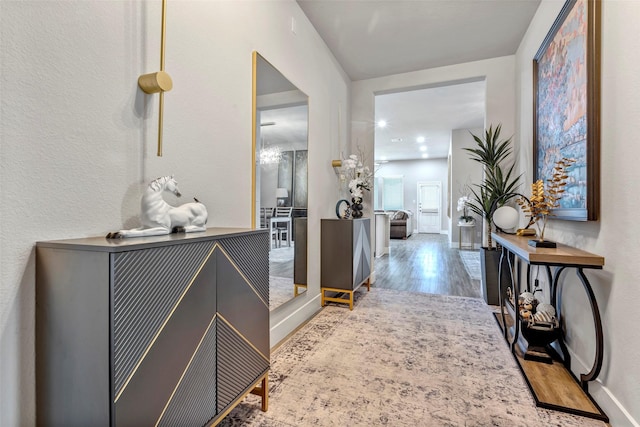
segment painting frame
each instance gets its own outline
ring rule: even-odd
[[[536,54],[533,61],[533,182],[541,179],[546,183],[552,176],[553,165],[563,157],[572,158],[577,161],[567,170],[568,180],[565,193],[560,200],[560,207],[552,210],[553,218],[578,221],[598,221],[600,190],[600,55],[601,33],[601,0],[567,0]]]

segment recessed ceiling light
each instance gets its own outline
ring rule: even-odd
[[[425,142],[425,138],[424,136],[421,136],[417,137],[416,141],[419,143],[423,143]]]
[[[384,120],[379,120],[377,123],[378,127],[383,128],[387,126],[387,122]]]
[[[419,147],[420,151],[424,151],[423,152],[427,150],[427,147],[425,146],[421,146]]]
[[[423,153],[422,156],[422,158],[428,158],[428,154],[427,153]]]

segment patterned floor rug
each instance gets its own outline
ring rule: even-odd
[[[291,262],[294,257],[294,248],[293,243],[289,247],[285,246],[276,248],[272,248],[269,253],[270,262]]]
[[[269,253],[270,271],[270,278],[269,287],[270,291],[269,298],[269,304],[270,310],[273,310],[294,297],[293,274],[293,269],[294,249],[293,244],[289,247],[272,248]]]
[[[294,293],[293,278],[274,276],[270,276],[269,283],[269,305],[271,311],[294,297]]]
[[[373,288],[369,291],[359,289],[355,308],[351,312],[343,305],[329,305],[273,353],[271,359],[269,411],[261,412],[258,398],[250,395],[222,421],[221,426],[297,427],[302,426],[510,426],[560,426],[564,427],[605,426],[601,422],[553,411],[536,408],[532,397],[487,305],[479,299],[404,292]]]
[[[481,276],[480,255],[479,251],[463,250],[459,250],[459,254],[467,272],[470,278],[474,280],[481,280]]]

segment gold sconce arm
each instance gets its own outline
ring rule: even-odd
[[[164,72],[165,57],[166,3],[167,0],[162,0],[161,42],[160,63],[160,71],[141,75],[138,79],[138,85],[144,93],[150,94],[159,93],[159,110],[158,133],[158,145],[157,156],[161,158],[162,154],[163,113],[164,107],[164,92],[172,90],[173,85],[172,80],[168,73]]]

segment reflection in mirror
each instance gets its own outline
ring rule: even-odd
[[[308,97],[296,87],[268,62],[254,51],[254,113],[255,177],[254,181],[255,213],[255,223],[257,227],[270,229],[270,311],[306,291],[307,277],[306,271],[307,245],[307,159],[308,137]]]

